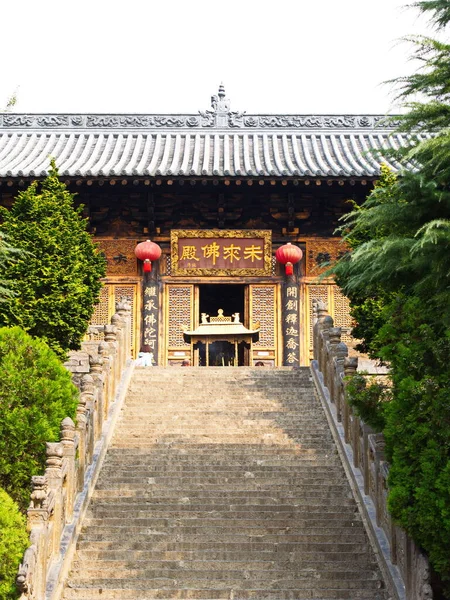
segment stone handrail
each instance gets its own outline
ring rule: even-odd
[[[96,475],[98,465],[108,438],[107,432],[124,386],[123,378],[127,373],[131,356],[131,311],[128,303],[123,301],[117,304],[117,312],[111,319],[111,324],[103,326],[104,342],[83,341],[81,351],[72,353],[65,365],[72,374],[72,379],[80,391],[75,424],[69,416],[61,422],[59,442],[46,444],[46,467],[44,475],[33,476],[31,498],[27,514],[27,526],[30,536],[30,545],[24,554],[16,579],[16,584],[20,594],[20,600],[53,600],[58,594],[70,564],[70,556]]]
[[[347,472],[350,476],[371,535],[372,540],[377,548],[381,566],[392,593],[401,600],[430,600],[433,596],[429,581],[430,571],[427,559],[412,539],[399,527],[393,521],[387,509],[388,481],[389,465],[385,459],[384,450],[385,444],[383,434],[375,432],[356,415],[346,398],[347,379],[357,373],[358,357],[348,357],[348,348],[341,340],[341,328],[334,327],[333,319],[328,313],[325,303],[315,300],[314,307],[313,349],[314,355],[312,370],[322,400],[325,406],[342,457],[347,465]]]

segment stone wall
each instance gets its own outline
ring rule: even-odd
[[[384,450],[385,444],[383,434],[374,431],[355,414],[346,399],[346,380],[357,372],[358,358],[348,356],[348,348],[341,340],[341,329],[336,327],[323,302],[317,300],[314,307],[315,319],[313,334],[314,359],[312,363],[312,369],[319,393],[327,411],[344,464],[347,462],[347,472],[353,480],[354,488],[359,497],[364,516],[371,532],[372,540],[377,548],[382,568],[391,585],[392,591],[398,598],[408,600],[430,600],[433,596],[429,581],[430,571],[427,559],[410,537],[393,522],[387,508],[389,464],[385,460]]]
[[[61,422],[60,442],[46,444],[46,467],[44,475],[32,476],[30,505],[27,511],[27,525],[30,535],[30,545],[25,552],[16,580],[21,600],[40,600],[56,598],[70,565],[70,560],[81,522],[112,428],[112,422],[117,413],[129,366],[131,355],[131,329],[130,306],[125,302],[117,304],[117,312],[111,319],[111,325],[104,325],[104,342],[84,342],[80,351],[71,354],[65,366],[72,372],[74,382],[80,391],[77,409],[76,424],[68,417]]]

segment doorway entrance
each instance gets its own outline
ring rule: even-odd
[[[221,308],[225,316],[231,316],[237,312],[240,316],[240,321],[245,324],[245,285],[233,284],[205,284],[199,285],[199,309],[200,315],[204,313],[211,316],[216,316]]]
[[[238,364],[242,366],[253,366],[262,361],[266,367],[273,367],[282,364],[282,345],[278,342],[281,337],[280,298],[279,283],[267,282],[254,283],[252,279],[243,283],[235,283],[232,278],[224,278],[224,282],[204,283],[176,282],[172,279],[166,283],[164,290],[164,317],[163,328],[165,339],[165,364],[176,366],[188,359],[194,365],[200,365],[200,350],[195,348],[185,340],[183,331],[196,329],[202,321],[202,312],[211,317],[217,316],[219,308],[223,310],[223,316],[230,317],[239,312],[239,321],[249,330],[260,329],[259,340],[253,343],[251,349],[240,346],[238,352]],[[223,354],[223,363],[229,362],[227,346],[217,351]],[[218,361],[222,364],[222,356]]]
[[[242,284],[202,284],[198,286],[199,290],[199,298],[198,302],[199,310],[199,322],[202,315],[207,315],[207,317],[215,317],[218,313],[219,309],[223,309],[223,315],[230,317],[239,312],[239,321],[245,324],[245,290],[246,286]],[[206,359],[206,348],[205,344],[199,343],[195,350],[197,353],[196,361],[201,366],[208,364],[212,366],[243,366],[248,363],[248,357],[244,343],[239,344],[237,361],[235,355],[235,349],[233,344],[225,341],[216,341],[209,346],[209,353],[208,362]]]

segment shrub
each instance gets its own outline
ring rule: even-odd
[[[64,367],[55,353],[41,340],[33,338],[18,327],[0,329],[0,484],[24,510],[29,501],[31,475],[41,474],[45,467],[45,441],[58,441],[61,420],[68,416],[75,417],[78,394],[69,373]]]
[[[25,518],[20,512],[18,506],[13,500],[4,490],[0,488],[0,596],[1,600],[11,600],[17,598],[18,595],[15,586],[15,579],[21,559],[25,550],[28,545],[28,536],[26,531]]]
[[[77,349],[86,330],[98,299],[102,284],[100,280],[105,274],[105,258],[97,249],[86,229],[87,221],[82,216],[82,207],[74,208],[74,197],[60,180],[53,162],[48,177],[40,184],[34,182],[24,191],[19,194],[11,209],[0,208],[0,216],[3,221],[0,227],[1,232],[6,235],[9,243],[19,250],[26,251],[4,265],[2,276],[7,282],[12,295],[4,299],[0,316],[0,326],[20,326],[32,335],[46,340],[52,348],[62,357],[68,350]]]
[[[386,385],[377,380],[373,380],[368,384],[367,377],[364,373],[358,373],[347,380],[346,395],[350,405],[353,407],[357,415],[368,425],[377,432],[382,432],[386,423],[386,419],[385,415],[386,411],[387,403],[390,399],[390,390]]]

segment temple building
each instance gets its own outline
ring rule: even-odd
[[[407,141],[380,115],[297,115],[251,114],[232,110],[222,85],[212,100],[210,109],[191,114],[0,114],[0,202],[7,207],[32,180],[45,178],[53,156],[62,179],[84,208],[91,232],[106,256],[108,267],[100,302],[92,319],[91,336],[97,336],[95,326],[108,322],[117,300],[126,296],[133,306],[133,354],[145,347],[158,365],[233,365],[296,366],[309,364],[311,354],[312,302],[315,298],[325,299],[336,324],[344,329],[346,342],[351,328],[347,300],[332,281],[320,277],[325,264],[346,250],[334,233],[340,218],[349,208],[349,199],[362,203],[379,175],[381,161],[398,170],[380,151],[405,145]],[[135,245],[149,239],[163,250],[150,273],[143,273],[143,263],[135,257]],[[289,243],[303,250],[289,277],[274,255],[277,249]]]

